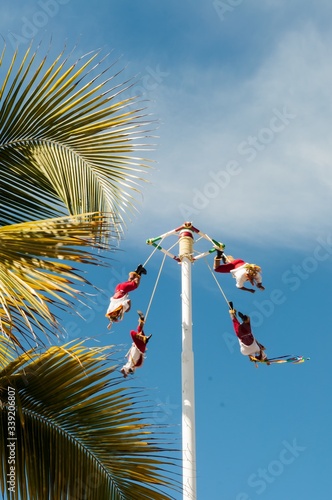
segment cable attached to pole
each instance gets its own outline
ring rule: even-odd
[[[162,270],[166,258],[166,254],[165,253],[160,267],[156,281],[152,292],[148,306],[146,312],[145,317],[145,321],[146,321],[154,296],[159,280]]]
[[[207,265],[213,277],[216,282],[218,287],[224,298],[228,306],[229,308],[231,303],[229,300],[228,300],[225,294],[216,277],[211,268],[206,259],[205,260]]]

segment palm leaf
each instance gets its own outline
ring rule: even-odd
[[[43,353],[33,350],[9,361],[0,372],[1,399],[3,404],[0,410],[0,423],[4,437],[1,448],[2,462],[2,473],[0,477],[0,485],[3,495],[8,495],[6,479],[8,473],[7,446],[12,436],[8,435],[8,394],[14,394],[16,417],[15,440],[16,454],[16,482],[20,498],[46,499],[88,498],[92,500],[148,499],[163,500],[171,499],[170,490],[180,491],[181,487],[176,479],[170,479],[177,469],[170,455],[172,451],[163,437],[156,438],[153,433],[156,429],[147,422],[149,415],[146,402],[130,390],[124,388],[115,373],[116,366],[109,366],[110,348],[88,348],[82,342],[58,347],[52,347]]]
[[[136,102],[136,97],[125,98],[121,96],[133,83],[114,84],[115,75],[107,76],[111,68],[104,67],[108,56],[98,61],[99,52],[90,53],[71,63],[72,53],[66,57],[64,49],[49,65],[47,53],[38,63],[40,46],[34,52],[30,46],[19,62],[17,50],[8,64],[7,74],[0,89],[0,171],[2,182],[0,201],[7,211],[1,214],[1,224],[17,223],[26,220],[92,212],[102,212],[115,213],[120,221],[124,222],[124,213],[134,209],[135,197],[139,192],[139,186],[144,180],[148,161],[135,155],[134,151],[147,149],[145,142],[148,132],[145,111],[134,106]],[[0,64],[5,62],[5,50],[1,55]]]
[[[112,231],[113,226],[105,216],[95,213],[30,222],[0,227],[0,330],[19,344],[17,337],[12,331],[13,327],[28,340],[37,340],[35,330],[41,329],[46,334],[48,328],[55,333],[59,328],[58,322],[49,307],[70,308],[77,297],[85,297],[79,286],[89,283],[70,263],[81,264],[107,265],[105,258],[101,259],[93,249],[105,249],[100,240],[108,233],[108,239],[115,238],[116,231]]]

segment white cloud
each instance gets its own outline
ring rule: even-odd
[[[249,79],[236,82],[216,68],[207,73],[201,73],[199,67],[184,67],[180,75],[173,75],[158,89],[157,112],[164,124],[160,130],[160,147],[156,154],[159,169],[152,177],[153,186],[146,193],[142,214],[144,225],[165,227],[168,220],[176,226],[183,222],[183,212],[179,208],[183,204],[193,208],[192,221],[204,221],[211,228],[222,225],[228,235],[247,234],[251,238],[274,240],[293,246],[301,245],[303,239],[312,238],[321,231],[327,230],[329,221],[326,215],[331,207],[332,159],[332,144],[330,131],[332,70],[329,58],[332,42],[330,37],[320,35],[311,24],[306,24],[300,30],[283,34],[274,52],[261,62],[259,69]],[[236,174],[230,175],[227,183],[227,169],[231,161],[237,161]],[[211,172],[219,176],[219,183],[213,180]]]

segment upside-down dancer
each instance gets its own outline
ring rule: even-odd
[[[230,303],[230,308],[229,312],[233,323],[234,330],[239,342],[241,354],[248,355],[250,359],[254,358],[260,361],[266,360],[267,358],[265,351],[266,348],[256,340],[251,330],[250,317],[239,312],[238,314],[242,321],[242,323],[240,323],[236,316],[236,311],[233,307],[233,303]]]
[[[152,335],[146,336],[144,332],[143,327],[145,320],[143,313],[141,311],[137,311],[139,316],[139,320],[137,330],[131,330],[130,333],[133,343],[131,347],[126,356],[128,360],[126,364],[122,367],[121,372],[125,378],[131,373],[134,373],[135,370],[143,365],[144,359],[144,354],[147,348],[147,344],[150,339]]]
[[[111,327],[113,322],[118,322],[122,320],[125,313],[129,311],[131,307],[131,301],[129,297],[129,292],[133,291],[139,286],[142,273],[143,274],[147,274],[146,269],[140,264],[135,271],[130,272],[127,282],[119,283],[115,288],[114,293],[110,300],[110,303],[105,316],[109,319],[110,322],[107,328]]]
[[[224,250],[217,249],[217,254],[214,260],[214,271],[220,273],[231,273],[236,280],[236,287],[240,289],[251,293],[255,293],[254,289],[245,287],[244,284],[249,281],[253,287],[254,285],[261,290],[266,290],[262,284],[261,268],[255,264],[250,264],[240,259],[234,259],[231,255],[226,256],[223,251]]]

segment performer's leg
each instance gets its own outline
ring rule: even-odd
[[[236,268],[233,263],[233,262],[225,264],[220,264],[220,260],[215,260],[214,265],[214,271],[220,273],[229,273]]]

